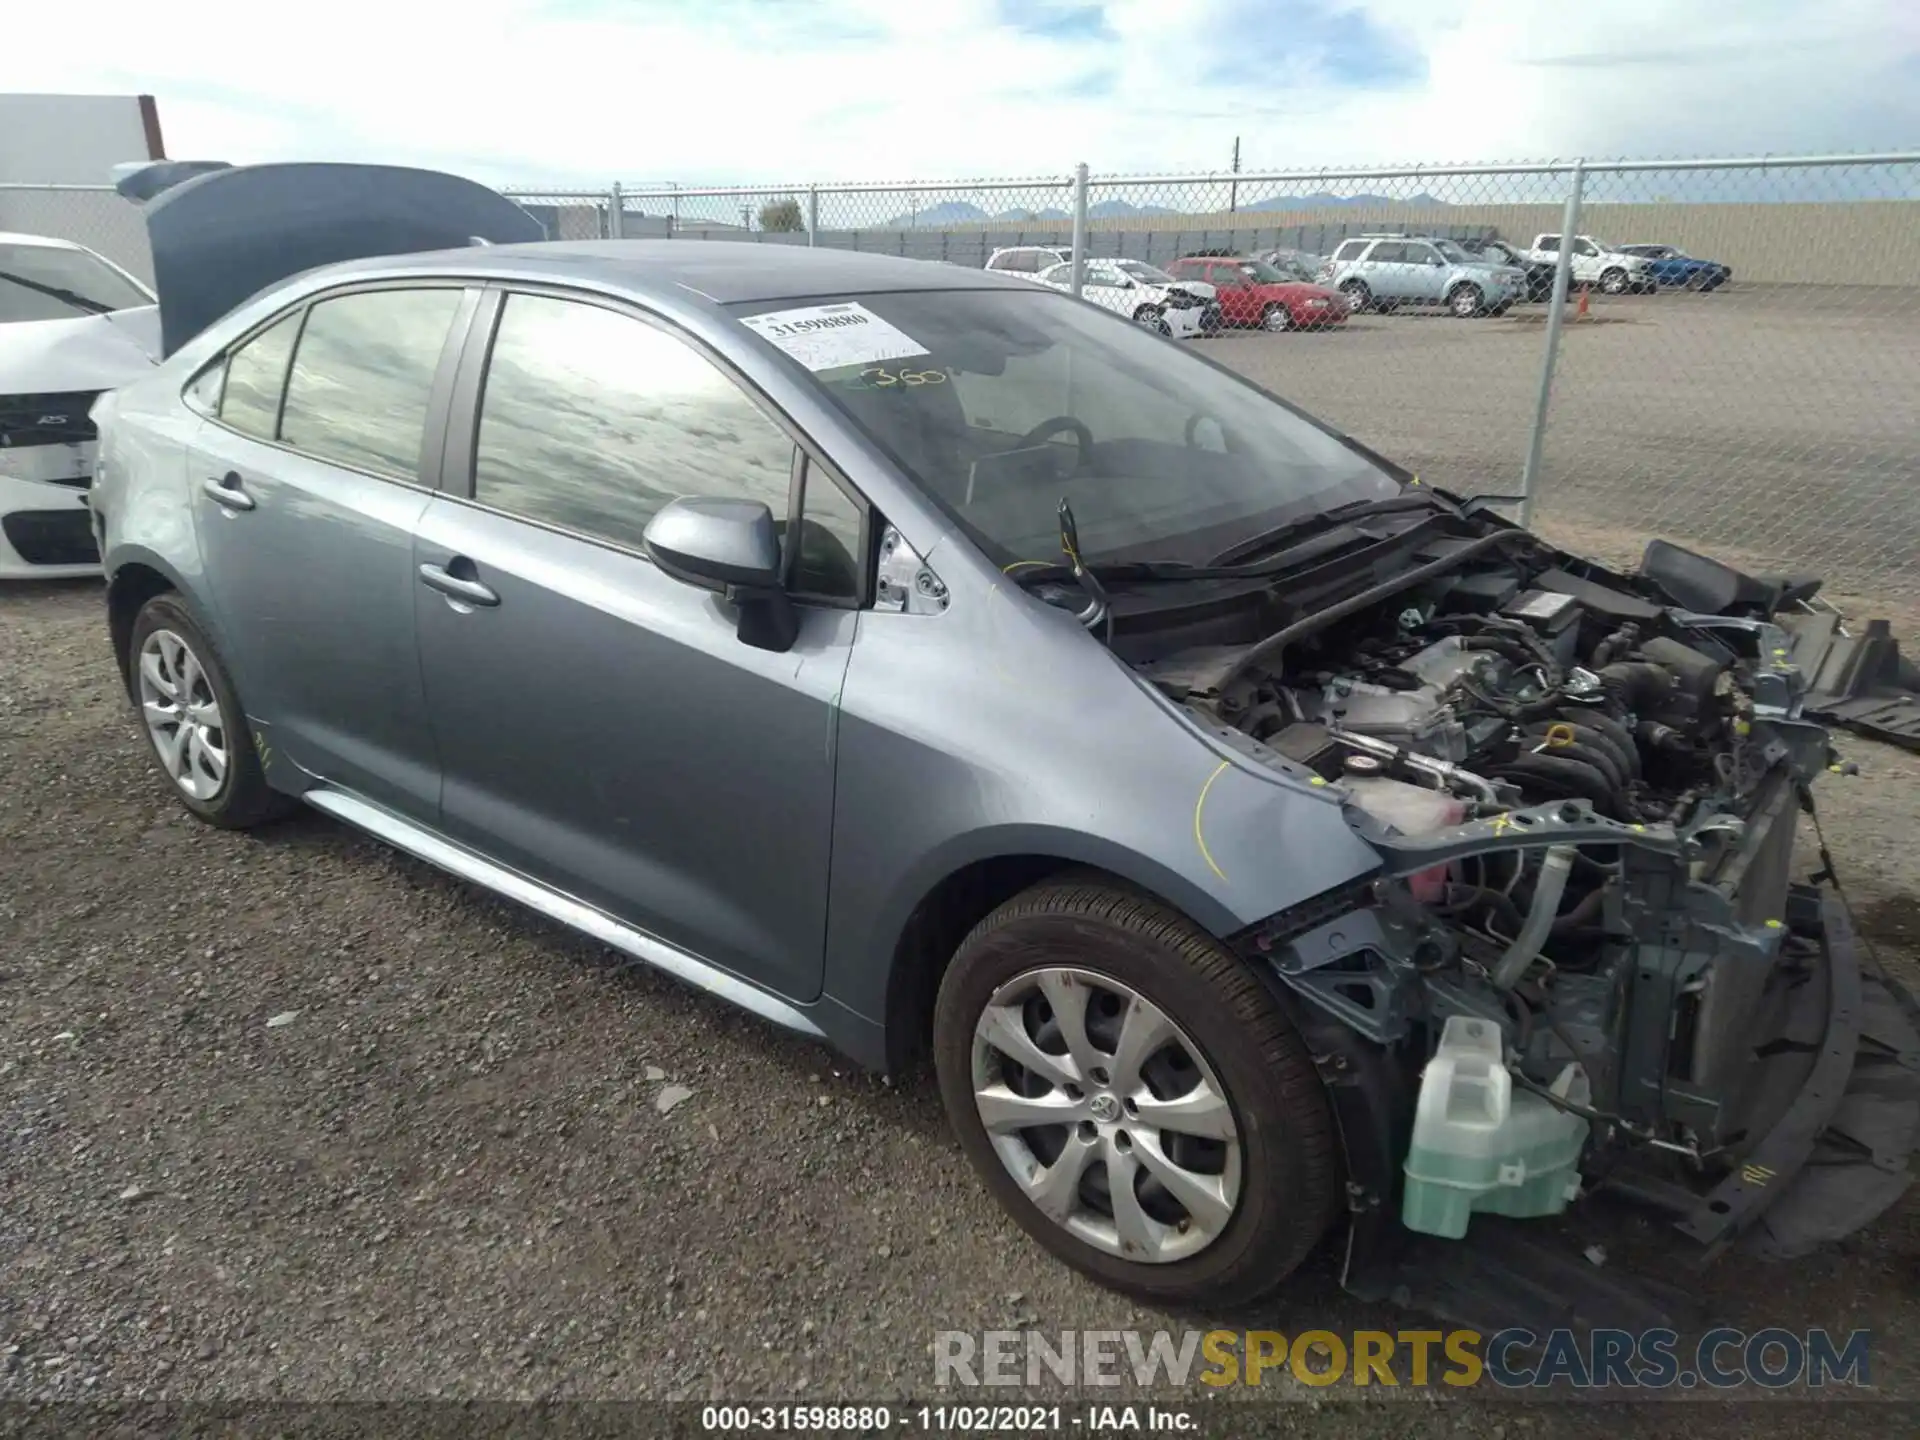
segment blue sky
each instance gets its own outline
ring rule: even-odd
[[[1905,0],[1104,0],[468,0],[453,9],[388,0],[338,0],[292,13],[252,0],[198,0],[189,17],[147,0],[93,0],[77,33],[75,13],[37,5],[9,18],[0,90],[155,94],[172,154],[225,160],[373,159],[453,168],[493,183],[700,183],[1058,174],[1084,159],[1099,172],[1223,170],[1237,135],[1247,167],[1280,168],[1544,158],[1888,149],[1920,146],[1920,2]]]

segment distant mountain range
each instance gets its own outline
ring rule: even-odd
[[[1275,196],[1243,203],[1240,209],[1254,211],[1294,211],[1336,208],[1388,208],[1399,206],[1410,208],[1443,208],[1448,204],[1424,192],[1411,197],[1395,197],[1364,193],[1344,196],[1323,192],[1303,196]]]
[[[888,229],[941,228],[955,225],[1016,224],[1027,221],[1063,221],[1071,219],[1070,212],[1054,205],[1035,210],[1011,208],[994,214],[969,201],[946,201],[891,218],[880,226]],[[1342,195],[1320,192],[1307,195],[1284,195],[1240,202],[1239,209],[1246,212],[1291,212],[1330,209],[1379,209],[1397,206],[1421,209],[1446,207],[1447,203],[1425,193],[1403,198],[1370,194]],[[1098,219],[1138,216],[1172,216],[1184,213],[1217,213],[1179,210],[1158,204],[1137,205],[1122,199],[1106,199],[1089,204],[1088,217]]]

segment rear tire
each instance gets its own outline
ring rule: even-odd
[[[1265,308],[1261,316],[1261,328],[1266,331],[1276,333],[1283,332],[1293,328],[1294,322],[1290,309],[1284,304],[1272,303]]]
[[[1370,292],[1364,282],[1353,280],[1342,283],[1338,288],[1347,300],[1350,314],[1364,314],[1371,304]]]
[[[1165,1305],[1235,1306],[1276,1290],[1323,1236],[1339,1211],[1343,1179],[1328,1103],[1306,1046],[1272,994],[1243,963],[1176,912],[1097,877],[1044,883],[998,908],[966,938],[943,978],[935,1012],[934,1055],[943,1101],[970,1162],[1016,1222],[1057,1257],[1110,1287]],[[1195,1112],[1155,1114],[1151,1106],[1193,1103],[1206,1101],[1206,1127]],[[1132,1204],[1112,1205],[1116,1181],[1127,1184]],[[1155,1035],[1133,1051],[1131,1036]],[[982,1107],[997,1117],[991,1134]]]
[[[149,599],[136,615],[130,634],[126,677],[129,692],[154,756],[178,800],[197,817],[220,828],[247,829],[289,812],[294,802],[268,787],[246,715],[215,647],[177,594],[168,591]]]

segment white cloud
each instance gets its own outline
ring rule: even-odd
[[[1101,34],[1041,34],[1000,23],[1001,0],[839,0],[802,6],[779,0],[572,0],[472,0],[451,10],[346,0],[291,15],[253,0],[202,0],[188,15],[134,0],[99,0],[80,15],[37,7],[9,17],[0,89],[156,94],[170,152],[191,158],[388,160],[457,169],[493,183],[925,178],[1065,172],[1077,159],[1109,171],[1222,169],[1237,134],[1249,166],[1281,167],[1553,157],[1887,148],[1920,143],[1920,25],[1909,0],[1591,0],[1286,0],[1106,0]],[[1412,62],[1403,79],[1368,88],[1359,78],[1399,57]]]

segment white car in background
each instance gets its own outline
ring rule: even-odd
[[[1101,258],[1084,261],[1082,298],[1126,316],[1162,334],[1179,339],[1219,334],[1223,324],[1215,287],[1210,283],[1177,279],[1145,261],[1121,258]],[[1072,265],[1070,260],[1041,271],[1033,278],[1053,288],[1072,291]]]
[[[100,572],[87,502],[95,461],[95,431],[88,412],[99,395],[150,372],[160,356],[159,318],[153,293],[132,275],[83,245],[50,237],[0,232],[0,579],[86,577]]]
[[[1071,250],[1042,246],[1015,246],[995,249],[985,263],[984,269],[1016,275],[1028,279],[1036,279],[1040,272],[1071,259]]]

